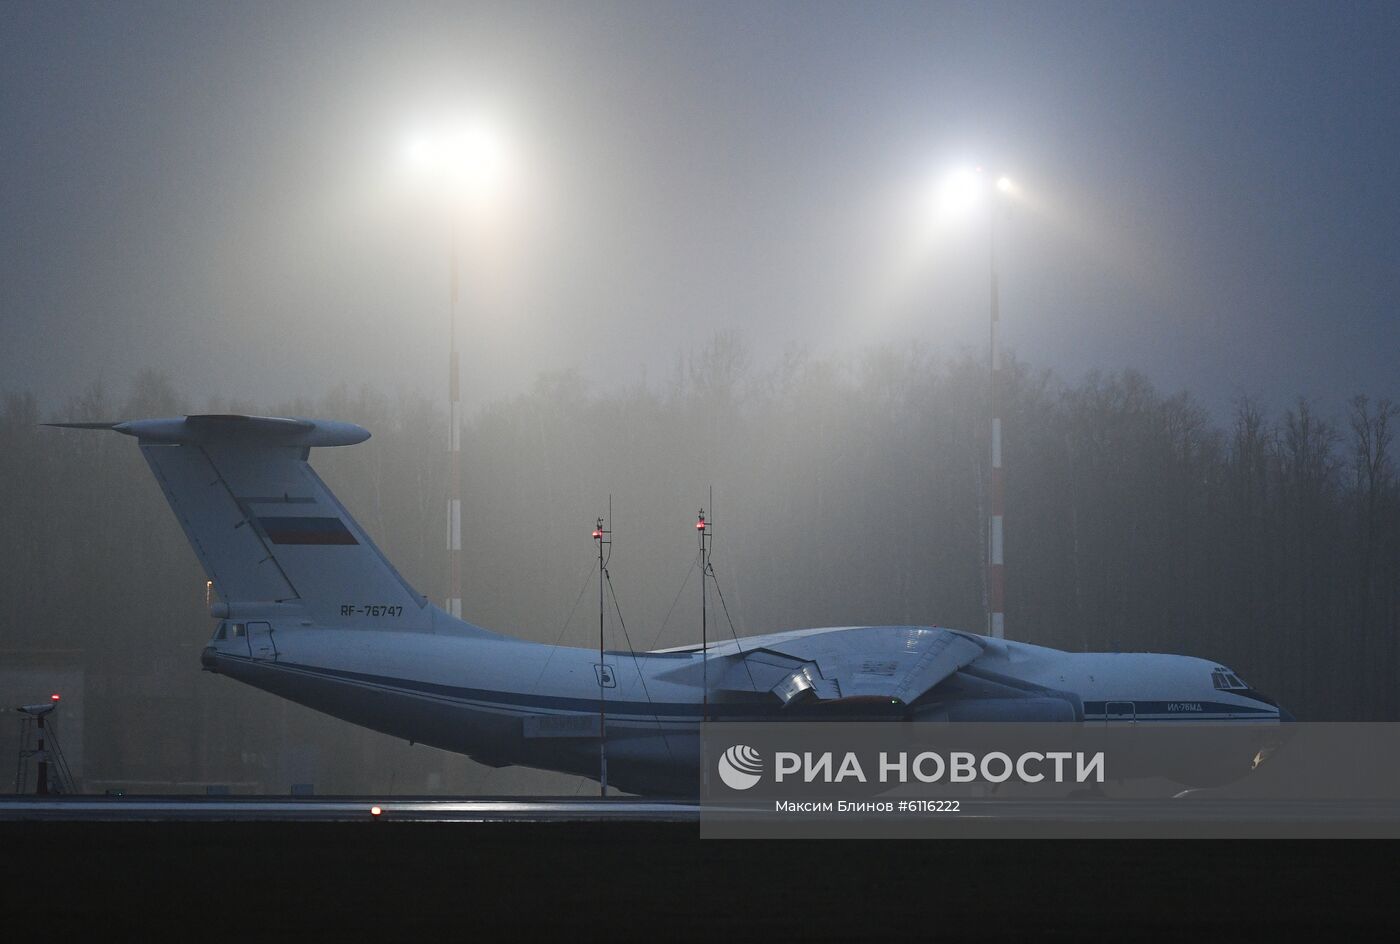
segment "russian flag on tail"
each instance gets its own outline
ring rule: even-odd
[[[259,517],[258,524],[271,542],[280,545],[355,545],[359,543],[341,519],[334,517]]]

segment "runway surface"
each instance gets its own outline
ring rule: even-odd
[[[1400,803],[1392,800],[1346,801],[1243,801],[1195,796],[1169,799],[971,800],[955,815],[894,812],[881,815],[820,813],[776,815],[771,808],[701,806],[696,803],[625,798],[539,798],[213,797],[91,796],[35,797],[0,797],[0,821],[139,822],[266,822],[611,823],[666,823],[700,825],[701,835],[740,838],[861,835],[1011,838],[1035,836],[1168,838],[1252,836],[1267,837],[1400,837]]]
[[[162,821],[331,822],[384,820],[435,822],[580,822],[603,821],[650,822],[699,822],[699,806],[694,804],[626,799],[534,799],[500,798],[466,799],[347,797],[308,798],[266,797],[111,797],[73,796],[65,797],[11,797],[0,799],[0,820],[105,821]]]

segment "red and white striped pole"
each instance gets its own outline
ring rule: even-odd
[[[990,274],[990,401],[991,429],[988,492],[989,506],[987,579],[988,593],[988,630],[992,638],[1005,638],[1003,541],[1004,535],[1004,484],[1003,473],[1001,353],[999,343],[999,292],[995,240],[995,218],[997,208],[995,202],[989,210]]]
[[[461,618],[462,613],[461,530],[461,433],[460,376],[459,355],[456,343],[456,312],[459,282],[456,225],[454,220],[452,226],[450,252],[449,359],[449,442],[448,523],[447,542],[449,575],[446,609],[450,615]]]

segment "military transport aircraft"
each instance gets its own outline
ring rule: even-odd
[[[311,467],[310,448],[358,444],[371,436],[364,428],[345,422],[237,415],[193,415],[173,418],[49,425],[117,431],[135,438],[218,595],[210,616],[219,621],[201,659],[204,668],[353,723],[408,740],[459,752],[492,766],[522,765],[599,778],[600,695],[606,702],[607,782],[630,793],[692,796],[699,790],[699,732],[702,721],[835,718],[931,721],[1164,721],[1277,722],[1290,716],[1223,665],[1185,656],[1130,653],[1072,653],[932,626],[861,626],[805,629],[661,651],[629,653],[549,646],[499,635],[450,615],[409,586]]]

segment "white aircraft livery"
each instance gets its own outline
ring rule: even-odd
[[[608,784],[637,794],[693,796],[699,791],[699,732],[702,721],[848,719],[852,720],[1101,722],[1112,721],[1280,722],[1291,717],[1223,665],[1192,657],[1137,653],[1072,653],[932,626],[862,626],[804,629],[656,652],[606,652],[545,645],[499,635],[450,615],[409,586],[311,467],[311,448],[353,445],[370,438],[367,429],[345,422],[236,415],[194,415],[111,423],[49,424],[71,428],[108,429],[134,437],[215,589],[217,626],[200,660],[205,668],[339,718],[386,734],[460,753],[492,766],[526,765],[599,779],[599,736],[605,734]],[[606,730],[600,728],[600,698],[606,705]]]

